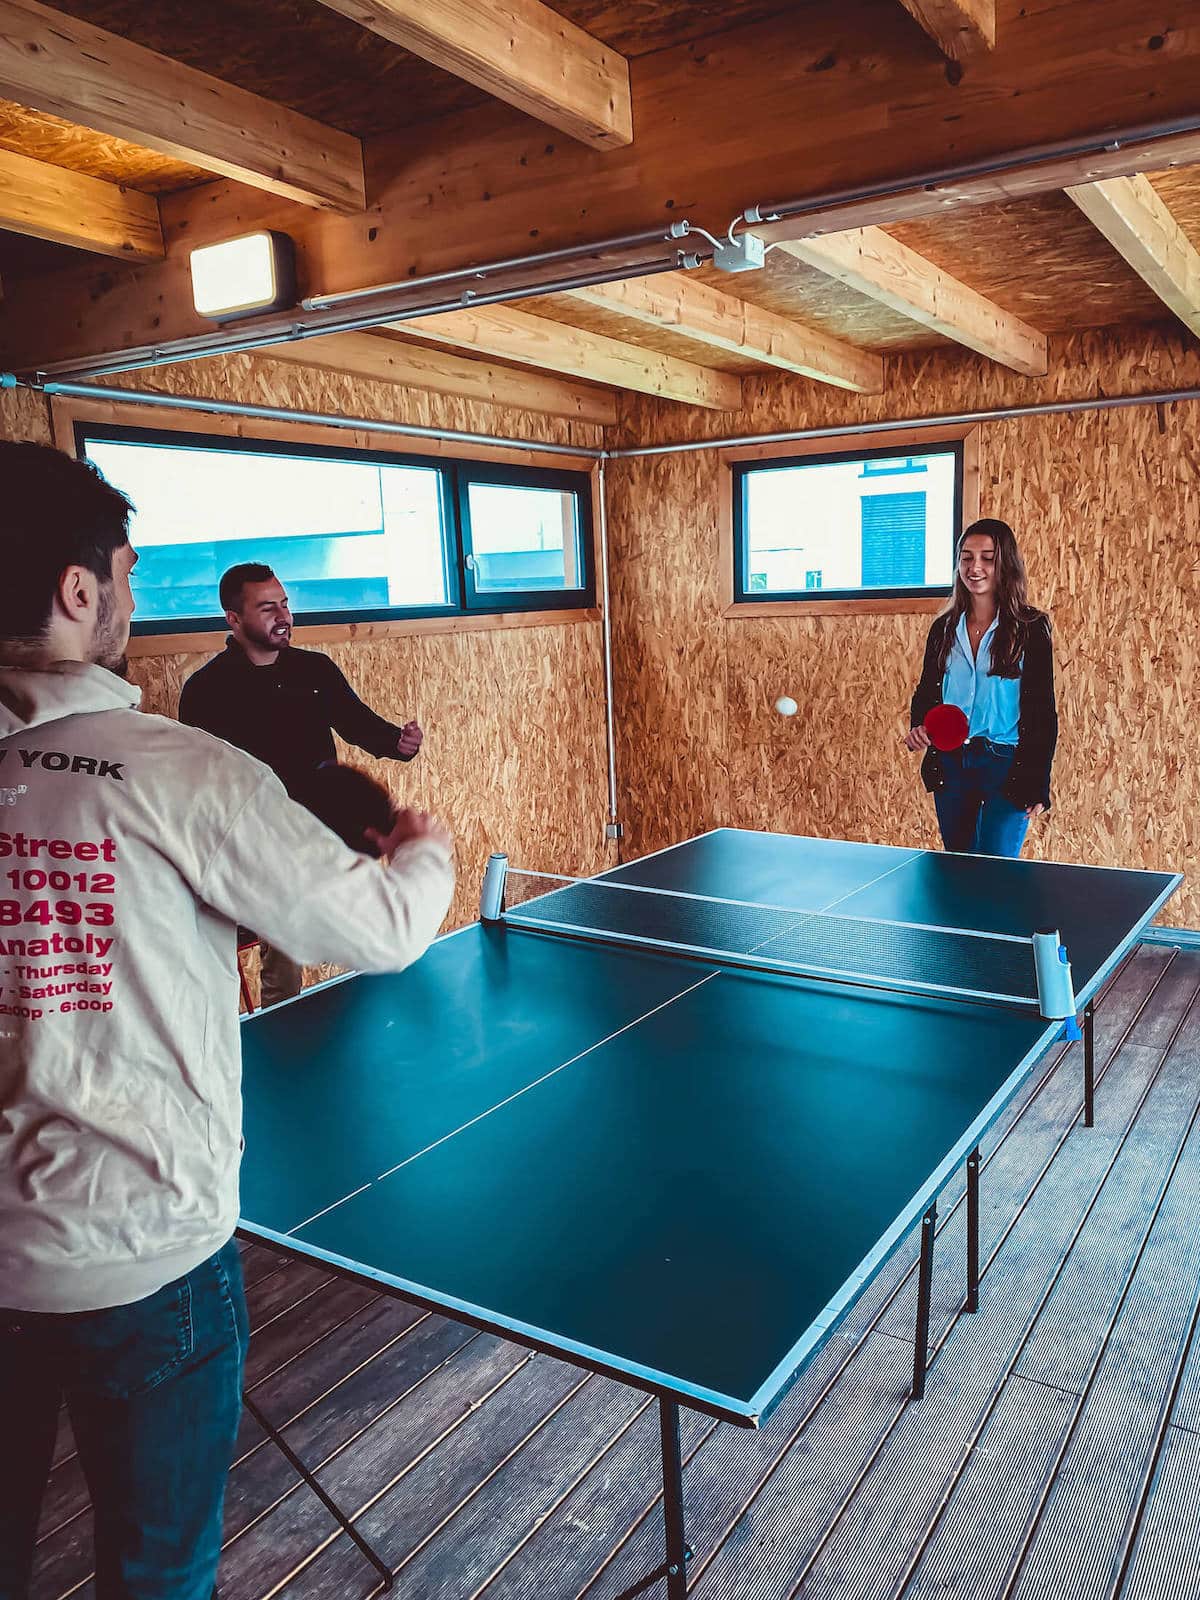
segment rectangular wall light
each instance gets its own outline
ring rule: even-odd
[[[296,303],[295,252],[290,236],[273,230],[263,230],[209,246],[196,248],[191,252],[190,263],[194,306],[199,315],[217,322],[254,314],[286,308]]]

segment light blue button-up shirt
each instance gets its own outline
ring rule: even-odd
[[[972,657],[965,612],[959,619],[943,679],[943,701],[961,707],[969,719],[968,738],[983,737],[997,744],[1017,746],[1020,705],[1020,680],[989,675],[991,648],[998,622],[995,618],[981,639],[976,656]]]

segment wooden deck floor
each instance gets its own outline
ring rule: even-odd
[[[685,1484],[694,1594],[706,1600],[1010,1600],[1183,1600],[1200,1594],[1200,1031],[1200,954],[1143,945],[1110,986],[1097,1011],[1097,1127],[1081,1127],[1079,1046],[1051,1054],[1015,1116],[985,1144],[982,1198],[984,1281],[980,1312],[960,1314],[964,1208],[957,1189],[942,1195],[934,1290],[934,1359],[924,1400],[910,1403],[915,1236],[863,1308],[757,1434],[684,1413]],[[244,1256],[254,1329],[247,1382],[257,1403],[395,1570],[395,1594],[415,1600],[614,1600],[663,1560],[655,1407],[622,1387],[253,1247]],[[249,1417],[229,1484],[222,1600],[358,1600],[377,1589],[376,1574]],[[40,1600],[90,1596],[90,1511],[65,1426],[47,1503],[34,1594]],[[695,1315],[705,1315],[704,1285],[695,1285]]]

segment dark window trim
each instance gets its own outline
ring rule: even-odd
[[[472,614],[524,610],[561,609],[564,598],[569,598],[572,606],[592,607],[595,602],[595,576],[590,554],[592,546],[591,497],[577,494],[582,584],[575,589],[512,591],[500,595],[477,592],[468,560],[472,553],[469,491],[474,484],[552,489],[568,493],[576,490],[581,474],[565,469],[519,467],[503,463],[455,463],[454,479],[456,488],[462,588],[464,609]]]
[[[894,587],[749,590],[747,586],[747,517],[748,481],[751,475],[807,466],[892,459],[911,459],[917,456],[951,455],[955,461],[953,527],[960,530],[963,524],[966,439],[937,440],[918,446],[910,444],[733,462],[729,465],[733,476],[733,603],[737,605],[772,604],[787,602],[806,604],[879,599],[937,599],[949,593],[949,586],[923,585]]]
[[[295,440],[248,438],[189,430],[165,429],[75,419],[72,423],[76,455],[86,460],[88,442],[132,443],[278,456],[431,469],[437,473],[445,539],[444,556],[450,601],[445,605],[295,612],[297,628],[372,622],[464,617],[542,611],[586,611],[594,607],[596,592],[591,473],[575,469],[528,467],[475,458],[436,456],[339,445],[314,445]],[[583,585],[572,589],[516,591],[499,596],[475,596],[468,584],[465,562],[469,520],[462,519],[468,488],[472,482],[558,488],[577,495]],[[139,620],[135,616],[131,631],[134,636],[184,635],[225,629],[224,615],[216,610],[207,615]]]

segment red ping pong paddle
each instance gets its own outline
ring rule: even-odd
[[[946,752],[958,749],[966,742],[969,728],[968,718],[959,706],[949,703],[943,703],[933,707],[926,716],[924,726],[935,749]]]

